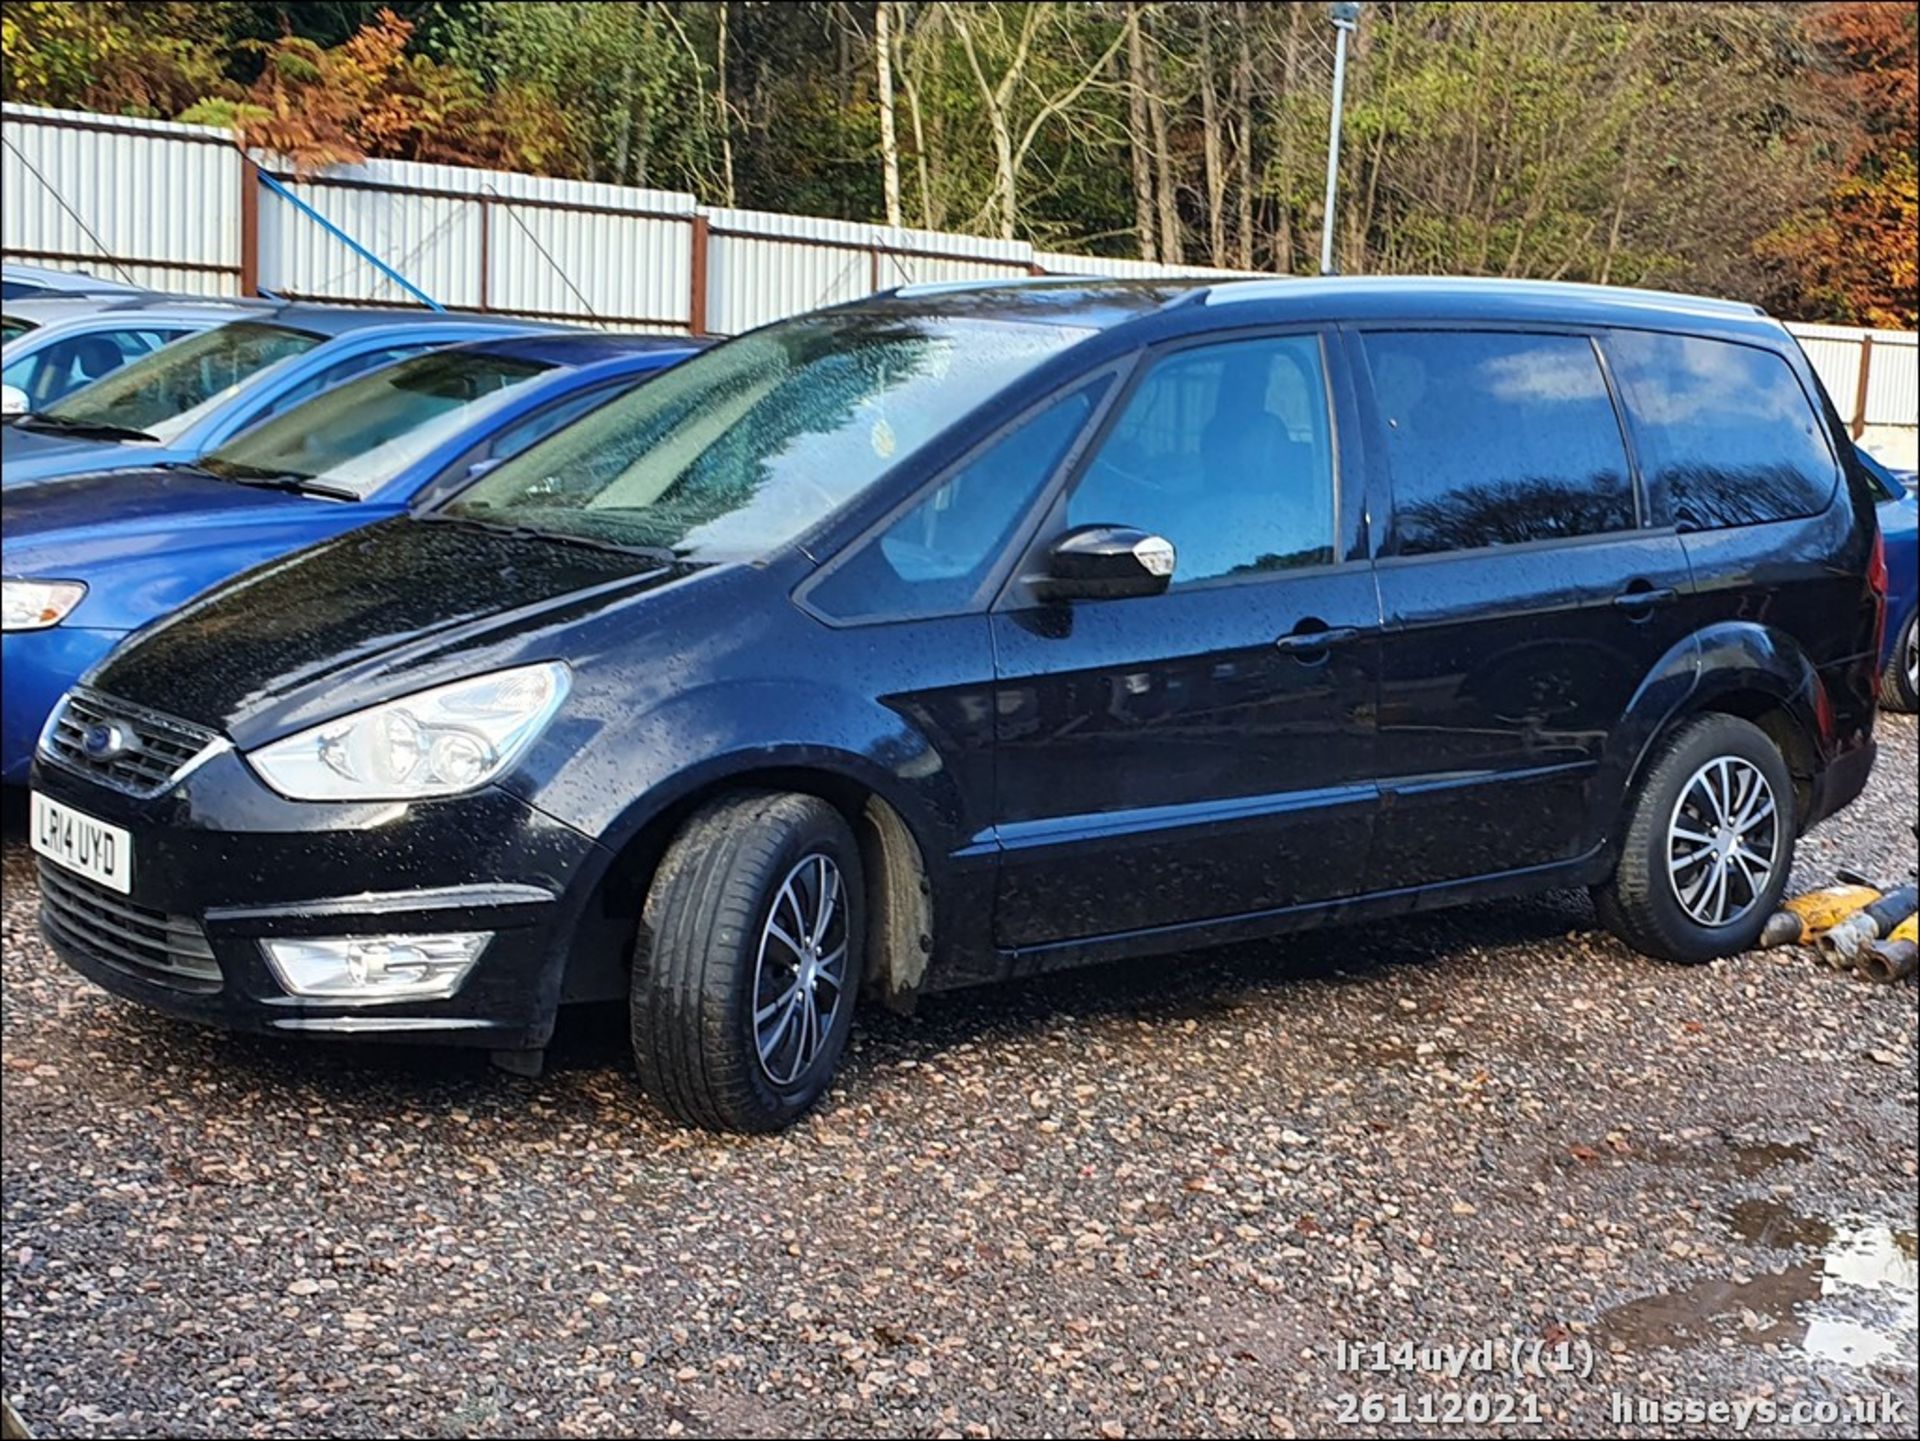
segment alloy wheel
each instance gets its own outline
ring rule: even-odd
[[[775,894],[758,944],[753,991],[755,1044],[761,1068],[770,1081],[780,1087],[794,1086],[819,1056],[845,1002],[849,909],[840,870],[830,857],[816,852],[803,857],[790,871]]]
[[[1700,767],[1682,789],[1668,827],[1667,868],[1674,894],[1691,921],[1714,929],[1732,924],[1750,912],[1770,886],[1779,851],[1782,820],[1773,790],[1760,768],[1737,756],[1721,756]]]

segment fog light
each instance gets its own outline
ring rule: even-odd
[[[490,938],[491,932],[263,940],[262,947],[280,984],[291,994],[321,1000],[349,1002],[438,999],[454,995]]]

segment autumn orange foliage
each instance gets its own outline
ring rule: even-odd
[[[1830,3],[1809,10],[1808,34],[1829,61],[1825,80],[1847,121],[1839,137],[1841,173],[1819,212],[1782,227],[1766,243],[1766,250],[1788,270],[1790,301],[1802,313],[1822,313],[1863,325],[1908,329],[1920,324],[1920,199],[1916,186],[1916,142],[1920,129],[1920,49],[1916,45],[1916,8],[1904,3]]]
[[[385,9],[338,47],[326,48],[290,34],[263,46],[267,61],[257,82],[233,112],[245,144],[283,155],[302,173],[373,156],[540,172],[561,163],[571,143],[564,117],[541,97],[510,87],[488,93],[472,73],[406,52],[413,25]]]

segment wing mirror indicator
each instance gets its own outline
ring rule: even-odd
[[[1167,590],[1177,564],[1177,552],[1172,542],[1162,536],[1123,525],[1097,524],[1077,527],[1060,536],[1049,549],[1045,572],[1030,582],[1036,593],[1046,600],[1115,599],[1157,595]]]

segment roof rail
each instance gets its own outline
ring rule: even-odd
[[[1576,282],[1497,277],[1461,276],[1375,275],[1223,280],[1206,287],[1199,303],[1214,305],[1253,302],[1287,294],[1298,296],[1317,288],[1395,289],[1469,292],[1479,290],[1541,295],[1580,296],[1619,303],[1676,307],[1729,314],[1768,316],[1765,308],[1747,301],[1652,289]]]
[[[1039,276],[1011,277],[956,281],[914,283],[894,288],[882,294],[900,298],[916,298],[1003,288],[1032,288],[1059,285],[1083,285],[1090,281],[1100,281],[1107,277],[1048,274]]]

